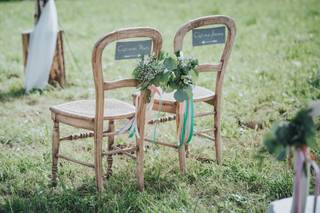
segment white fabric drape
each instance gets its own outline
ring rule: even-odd
[[[41,15],[36,25],[30,35],[30,39],[28,52],[28,56],[24,83],[26,92],[27,92],[34,88],[43,89],[47,84],[52,63],[55,52],[57,37],[58,30],[58,26],[57,13],[55,5],[54,0],[49,0],[46,4],[41,13]]]

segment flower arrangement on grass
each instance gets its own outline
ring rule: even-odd
[[[316,129],[314,121],[311,113],[313,109],[303,109],[298,112],[292,120],[278,123],[273,126],[270,132],[267,133],[264,138],[264,144],[268,152],[276,156],[277,160],[285,160],[289,153],[293,151],[293,149],[300,149],[304,150],[309,147],[315,150],[317,146],[315,137],[316,135]]]
[[[263,142],[267,151],[275,156],[279,160],[285,160],[289,153],[291,157],[295,151],[295,175],[291,208],[292,212],[305,212],[307,204],[307,198],[309,194],[310,168],[312,168],[316,176],[316,185],[313,208],[313,212],[317,212],[317,202],[320,191],[320,171],[319,167],[313,159],[311,158],[309,148],[316,150],[318,149],[316,142],[316,128],[314,119],[319,113],[320,103],[318,102],[309,108],[300,110],[294,117],[292,120],[278,123],[273,126],[270,131],[265,136]]]

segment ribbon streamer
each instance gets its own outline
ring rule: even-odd
[[[190,97],[189,99],[179,104],[179,114],[180,120],[178,130],[178,142],[179,146],[182,146],[184,144],[189,144],[193,135],[194,125],[194,108],[193,97]]]
[[[316,180],[315,178],[316,183],[315,181],[315,188],[316,186],[315,190],[314,203],[314,208],[313,206],[314,213],[316,213],[317,207],[318,196],[320,195],[320,171],[319,167],[316,163],[316,162],[312,160],[311,162],[311,166],[314,170]]]
[[[189,99],[179,104],[179,112],[180,122],[179,122],[177,138],[179,146],[181,146],[184,144],[189,144],[192,138],[194,130],[194,106],[193,97],[190,97]],[[129,132],[129,138],[133,137],[135,134],[138,139],[140,136],[137,125],[137,112],[139,108],[140,99],[142,94],[140,93],[135,100],[136,111],[135,116],[126,123],[118,132],[123,133],[127,131]],[[147,88],[151,91],[151,96],[150,103],[148,103],[146,111],[146,120],[149,120],[154,103],[154,95],[157,94],[161,96],[160,90],[156,86],[152,85]],[[156,141],[155,138],[155,131],[154,134],[154,141]],[[160,105],[161,108],[161,102]]]
[[[316,180],[315,182],[316,186],[314,198],[314,201],[313,212],[316,213],[317,207],[317,203],[318,197],[320,193],[320,171],[319,167],[316,163],[316,162],[307,158],[307,154],[306,150],[301,150],[303,149],[298,148],[296,152],[295,173],[294,195],[293,200],[292,208],[292,212],[297,213],[301,213],[305,210],[308,193],[308,182],[309,164],[314,170]],[[306,194],[302,194],[302,186],[306,190]]]
[[[135,134],[137,138],[140,138],[140,136],[137,123],[138,118],[137,117],[139,106],[140,101],[139,101],[141,98],[141,93],[136,97],[135,102],[135,116],[126,123],[118,132],[119,133],[123,133],[127,131],[129,132],[129,138],[133,137]],[[151,99],[146,108],[146,120],[148,120],[151,115],[150,116],[154,103],[154,95],[157,93],[160,97],[160,91],[156,86],[152,85],[147,88],[151,91]]]

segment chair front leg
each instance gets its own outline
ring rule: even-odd
[[[186,149],[185,144],[183,144],[179,147],[178,148],[178,152],[179,162],[180,172],[183,174],[187,173],[186,172]],[[178,131],[180,123],[180,119],[181,119],[179,111],[179,107],[180,107],[178,102],[177,101],[176,108],[176,120],[177,134],[177,138],[179,138],[179,131]]]
[[[58,165],[58,159],[60,140],[59,123],[58,121],[54,120],[53,125],[52,143],[52,185],[55,186],[57,185],[57,181]]]
[[[113,157],[113,155],[108,155],[107,158],[107,164],[108,164],[107,168],[107,172],[106,176],[107,178],[111,176],[112,174]],[[113,150],[114,139],[114,135],[110,135],[112,136],[108,136],[108,150],[109,152]],[[115,130],[114,120],[110,120],[109,123],[108,132],[114,132]]]

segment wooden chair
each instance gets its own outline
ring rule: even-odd
[[[200,72],[208,72],[215,71],[216,73],[215,92],[199,86],[195,86],[193,90],[193,98],[194,102],[203,102],[213,106],[213,111],[209,112],[195,114],[195,117],[200,117],[214,115],[214,129],[199,130],[193,134],[202,136],[216,142],[214,143],[214,148],[215,146],[216,158],[219,165],[222,161],[221,140],[221,102],[223,79],[228,61],[234,41],[236,28],[234,22],[231,18],[224,16],[208,16],[189,21],[182,26],[180,28],[176,33],[174,39],[174,52],[182,51],[183,47],[183,41],[186,34],[193,29],[196,28],[208,25],[224,25],[227,29],[227,36],[223,52],[220,59],[220,63],[216,64],[212,64],[208,63],[204,64],[199,64],[196,69]],[[154,110],[160,110],[163,112],[171,113],[175,115],[149,121],[148,124],[160,123],[172,120],[176,120],[177,128],[180,121],[178,110],[179,110],[179,103],[174,98],[173,93],[162,93],[161,96],[155,95]],[[185,162],[186,156],[186,151],[188,151],[188,146],[184,145],[180,148],[176,145],[151,140],[145,137],[145,141],[174,148],[178,150],[179,158],[180,171],[185,174],[186,168]],[[214,137],[213,137],[205,133],[214,133]]]
[[[114,136],[120,133],[115,130],[115,120],[124,119],[130,119],[135,116],[136,110],[134,106],[122,101],[114,99],[105,99],[104,95],[109,90],[127,87],[137,87],[137,82],[133,79],[125,79],[113,81],[104,81],[102,69],[102,54],[105,47],[111,43],[123,39],[144,37],[151,38],[153,43],[153,53],[158,56],[162,45],[162,39],[161,35],[156,29],[150,28],[129,28],[119,30],[108,34],[98,41],[95,45],[92,56],[92,64],[95,86],[96,97],[95,100],[85,100],[75,101],[51,107],[52,117],[54,123],[52,143],[52,182],[55,186],[57,182],[57,170],[58,158],[60,158],[93,168],[95,169],[96,183],[97,190],[100,191],[103,189],[103,177],[102,156],[108,156],[108,172],[111,173],[112,161],[112,156],[121,153],[136,159],[136,172],[139,188],[142,192],[144,189],[144,177],[143,170],[144,152],[143,145],[145,105],[140,103],[137,113],[138,121],[137,120],[138,127],[141,137],[136,139],[136,147],[121,149],[113,149]],[[61,140],[74,140],[89,137],[94,137],[94,163],[89,163],[80,161],[59,153],[59,145]],[[90,132],[60,138],[59,125],[61,123],[83,129],[89,130]],[[103,137],[108,137],[108,152],[102,152],[102,143]],[[103,121],[108,121],[109,125],[107,130],[103,130]],[[143,95],[140,101],[145,103],[145,96]],[[136,157],[129,154],[136,150]]]

